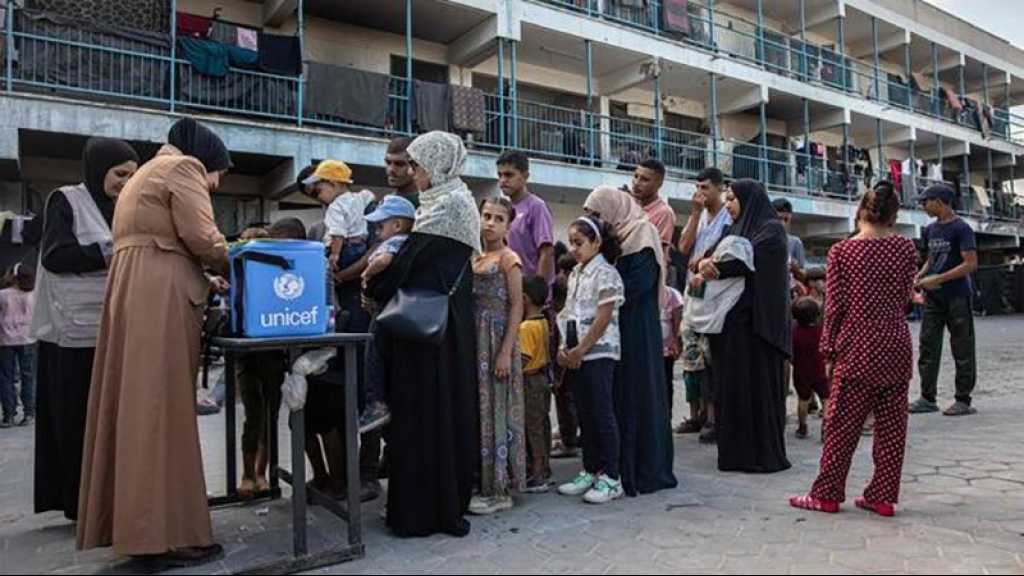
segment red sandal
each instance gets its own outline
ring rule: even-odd
[[[818,499],[810,495],[804,495],[790,498],[789,502],[792,507],[805,510],[821,512],[832,514],[839,513],[840,503],[832,501]]]
[[[883,517],[893,517],[895,514],[895,506],[889,503],[871,502],[862,497],[855,498],[855,505],[859,508],[876,514]]]

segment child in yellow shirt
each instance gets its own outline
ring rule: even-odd
[[[549,491],[551,474],[550,463],[551,435],[550,408],[552,384],[550,380],[549,326],[543,310],[548,297],[548,284],[542,277],[532,276],[523,279],[524,319],[520,326],[519,335],[523,366],[525,406],[525,429],[527,444],[527,463],[528,479],[526,493],[541,493]]]

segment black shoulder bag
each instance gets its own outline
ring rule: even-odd
[[[445,336],[449,312],[449,301],[459,287],[470,264],[468,259],[455,281],[447,292],[418,288],[400,288],[377,317],[376,322],[395,337],[401,339],[439,345]]]

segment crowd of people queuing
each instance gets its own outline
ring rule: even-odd
[[[675,488],[673,431],[717,446],[720,471],[770,474],[789,469],[785,437],[790,380],[798,396],[797,439],[808,437],[807,417],[818,400],[825,415],[821,471],[809,494],[790,499],[794,508],[838,512],[852,456],[868,416],[875,417],[875,477],[855,505],[889,517],[898,501],[913,357],[906,313],[915,288],[927,293],[920,360],[923,392],[912,411],[934,411],[943,326],[951,328],[957,367],[957,402],[947,414],[970,414],[974,373],[968,278],[977,262],[972,230],[950,210],[952,192],[938,184],[923,194],[925,209],[939,220],[924,232],[930,258],[919,271],[916,245],[894,231],[900,200],[890,183],[880,182],[865,194],[857,210],[857,234],[831,248],[826,271],[808,269],[802,243],[788,232],[793,206],[770,200],[762,183],[747,179],[727,182],[721,171],[709,167],[697,176],[692,212],[677,232],[674,211],[660,194],[666,167],[652,158],[637,165],[631,185],[593,189],[558,243],[550,207],[529,189],[530,160],[523,152],[505,151],[495,163],[500,193],[477,201],[461,177],[468,153],[459,136],[434,132],[392,141],[385,156],[389,194],[353,190],[352,169],[341,160],[325,160],[301,172],[298,190],[325,206],[325,222],[308,228],[292,217],[245,233],[243,238],[305,238],[324,243],[334,284],[337,331],[373,333],[360,364],[360,465],[363,501],[379,498],[387,478],[386,523],[396,536],[467,535],[467,514],[487,515],[514,507],[519,494],[551,491],[593,504]],[[119,555],[154,557],[170,566],[195,565],[223,553],[213,538],[194,411],[203,312],[209,291],[227,292],[228,243],[215,225],[210,197],[232,164],[227,148],[213,132],[190,118],[175,123],[158,155],[144,164],[126,142],[96,138],[85,145],[84,183],[55,190],[47,200],[40,261],[12,269],[0,294],[0,378],[4,426],[14,424],[16,365],[20,367],[22,423],[36,422],[35,511],[59,510],[76,523],[79,549],[111,545]],[[279,354],[247,356],[237,367],[245,412],[242,497],[268,490],[265,413],[275,414],[287,365]],[[338,388],[310,382],[306,431],[314,487],[339,497],[345,493],[343,425]],[[398,294],[438,293],[447,300],[447,320],[434,341],[396,332],[383,319]],[[672,429],[676,365],[680,366],[688,412]],[[577,475],[554,478],[550,459],[580,456]],[[38,398],[33,371],[38,348]],[[548,417],[555,399],[558,426]]]

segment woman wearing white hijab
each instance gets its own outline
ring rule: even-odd
[[[378,326],[376,340],[385,361],[385,385],[392,414],[389,444],[390,453],[387,524],[397,536],[409,537],[445,533],[463,537],[471,528],[464,518],[471,498],[479,436],[477,431],[478,401],[471,270],[466,271],[472,255],[480,250],[480,219],[471,193],[460,178],[467,153],[460,138],[444,132],[432,132],[418,137],[408,148],[421,201],[413,231],[391,266],[368,283],[366,295],[382,306],[387,304],[399,289],[419,289],[445,294],[455,289],[449,300],[447,327],[440,345],[403,339]]]

